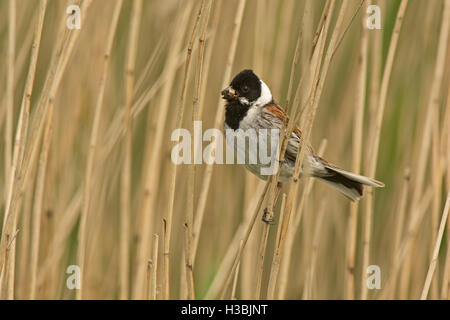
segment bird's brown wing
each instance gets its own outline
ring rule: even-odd
[[[299,127],[295,125],[288,144],[286,151],[285,158],[294,162],[298,153],[300,145],[300,141],[302,133]],[[279,122],[287,126],[288,121],[289,117],[283,109],[276,103],[272,103],[265,106],[264,110],[269,113],[276,118],[280,120]]]
[[[271,113],[276,117],[280,119],[285,125],[287,125],[289,118],[289,117],[286,113],[279,105],[275,103],[272,103],[265,106],[265,110]],[[300,128],[296,125],[295,124],[293,131],[300,139],[301,137],[301,132]]]

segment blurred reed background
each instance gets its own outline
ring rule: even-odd
[[[450,224],[447,219],[450,184],[450,57],[449,46],[450,0],[414,1],[213,0],[197,1],[164,0],[125,1],[1,0],[0,7],[0,215],[2,226],[0,249],[0,297],[4,299],[166,299],[193,298],[362,299],[448,299],[450,295]],[[385,182],[385,189],[369,190],[357,205],[322,184],[303,179],[285,186],[274,211],[275,225],[268,225],[261,221],[262,211],[272,199],[272,185],[257,179],[239,165],[174,165],[171,161],[171,132],[178,127],[191,129],[193,119],[202,119],[204,128],[222,127],[224,104],[219,93],[237,71],[250,67],[269,85],[276,100],[293,114],[302,113],[299,123],[314,147],[331,162]],[[71,30],[66,27],[66,8],[71,4],[81,5],[81,30]],[[381,30],[366,29],[366,7],[372,3],[381,7]],[[368,265],[381,267],[381,289],[368,290],[366,285]],[[81,290],[70,290],[66,285],[69,265],[79,265],[81,273]]]

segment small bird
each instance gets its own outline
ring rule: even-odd
[[[233,79],[228,87],[221,91],[222,98],[226,100],[224,128],[226,132],[230,130],[243,130],[280,129],[287,124],[288,117],[284,110],[274,101],[269,87],[251,70],[247,69],[237,74]],[[384,187],[383,183],[370,178],[343,170],[335,166],[314,153],[312,147],[308,145],[301,169],[301,174],[306,174],[322,181],[339,191],[352,201],[358,201],[363,194],[363,185],[374,187]],[[296,158],[299,153],[301,134],[299,127],[295,126],[288,142],[285,155],[285,159],[280,169],[279,183],[292,179]],[[260,178],[266,180],[268,176],[262,175],[260,170],[263,165],[258,162],[252,164],[245,162],[245,167]],[[257,151],[246,148],[245,153]]]

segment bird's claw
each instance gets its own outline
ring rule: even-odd
[[[265,208],[264,211],[263,215],[262,220],[263,221],[268,224],[272,225],[274,224],[274,220],[273,216],[271,216],[267,208]]]

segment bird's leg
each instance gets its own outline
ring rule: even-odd
[[[274,219],[271,215],[267,207],[264,210],[262,220],[263,221],[269,224],[272,224]],[[277,188],[273,205],[271,212],[273,212],[273,211],[282,188],[282,183],[278,182],[277,184]]]

